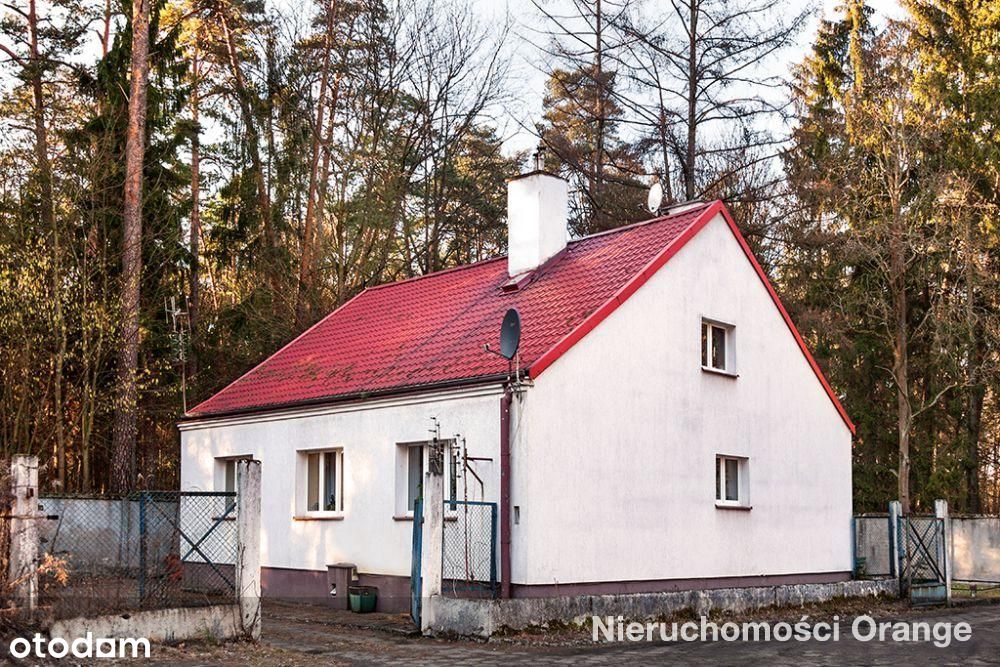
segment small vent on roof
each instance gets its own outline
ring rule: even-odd
[[[527,286],[527,285],[535,275],[535,271],[528,271],[511,278],[500,287],[503,292],[515,292],[520,290]]]

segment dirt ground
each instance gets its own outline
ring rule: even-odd
[[[764,610],[748,615],[724,615],[711,619],[717,622],[750,620],[794,623],[807,614],[811,622],[830,621],[837,617],[846,629],[852,618],[865,614],[878,619],[967,622],[973,627],[973,640],[941,649],[927,643],[861,642],[848,638],[836,643],[798,642],[687,642],[594,643],[589,623],[582,627],[561,625],[508,634],[483,642],[464,639],[425,638],[418,635],[407,616],[380,614],[357,615],[309,605],[265,602],[262,639],[259,643],[239,642],[213,643],[198,641],[169,646],[154,644],[150,660],[130,660],[125,663],[196,667],[212,665],[251,665],[265,667],[315,667],[319,665],[423,665],[564,664],[579,665],[677,663],[686,664],[761,664],[794,666],[858,664],[913,665],[925,664],[1000,665],[1000,600],[947,608],[913,608],[899,600],[842,600],[831,603],[795,608]],[[42,662],[0,662],[4,664],[74,664],[72,660]],[[663,620],[685,622],[696,617],[686,616]]]

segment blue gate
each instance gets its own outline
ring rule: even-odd
[[[417,627],[421,628],[421,592],[422,588],[421,571],[422,536],[422,501],[418,498],[415,502],[413,521],[410,588],[411,588],[411,597],[410,614]]]
[[[948,557],[944,521],[941,517],[927,516],[909,516],[900,518],[898,541],[900,552],[900,583],[913,605],[930,604],[941,604],[947,602],[947,589],[946,570]]]
[[[443,593],[457,597],[498,597],[499,591],[497,538],[498,532],[498,507],[496,502],[450,500],[444,500],[444,519],[442,553],[442,565]],[[419,628],[421,621],[422,576],[421,567],[422,537],[422,501],[418,499],[414,508],[412,542],[410,590],[411,596],[410,615]]]

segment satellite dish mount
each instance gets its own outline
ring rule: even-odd
[[[521,334],[521,322],[519,313],[514,307],[506,312],[501,325],[500,336],[500,352],[493,350],[489,344],[484,345],[485,351],[507,359],[509,367],[508,376],[515,386],[520,386],[520,366],[519,349]]]

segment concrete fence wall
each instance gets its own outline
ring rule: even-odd
[[[860,567],[860,559],[864,558],[864,574],[871,576],[891,574],[891,538],[890,517],[886,515],[869,515],[854,517],[855,553],[856,569]]]
[[[975,581],[1000,582],[1000,516],[975,516],[973,517],[952,517],[951,522],[952,547],[951,551],[953,560],[952,567],[953,579],[959,581]]]
[[[1000,516],[952,516],[946,520],[950,522],[950,534],[952,543],[950,549],[952,579],[956,581],[983,582],[1000,582]],[[892,538],[889,515],[859,515],[854,518],[855,559],[865,558],[865,575],[888,575],[891,571]]]

